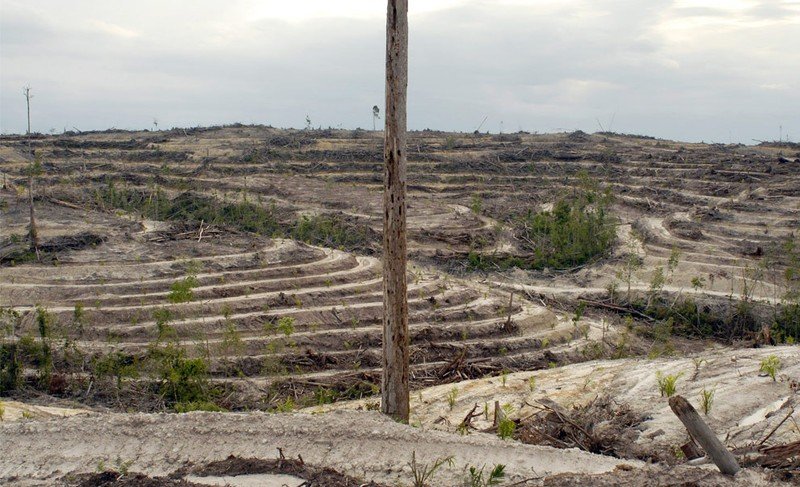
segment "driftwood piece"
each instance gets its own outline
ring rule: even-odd
[[[703,420],[692,405],[684,398],[680,395],[669,398],[669,404],[672,410],[684,425],[690,434],[700,445],[709,457],[719,469],[724,474],[733,476],[739,471],[740,467],[733,455],[725,447],[710,428]]]

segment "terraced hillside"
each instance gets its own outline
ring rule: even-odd
[[[287,408],[296,403],[325,402],[374,394],[379,380],[381,301],[380,262],[382,150],[380,134],[359,131],[294,131],[238,126],[161,132],[109,132],[0,140],[0,169],[4,176],[0,257],[0,301],[7,324],[5,342],[27,354],[22,375],[31,383],[43,380],[44,344],[57,351],[45,387],[51,394],[146,410],[207,397],[223,408]],[[779,251],[800,225],[800,149],[792,145],[755,147],[687,144],[614,134],[474,135],[416,132],[409,143],[409,227],[413,267],[409,274],[414,387],[551,366],[560,363],[653,350],[626,331],[617,314],[602,315],[620,304],[608,294],[652,292],[655,273],[666,273],[658,291],[710,300],[744,296],[743,301],[780,300],[792,284],[781,277],[792,262],[792,251]],[[618,239],[609,251],[571,269],[505,269],[509,257],[523,262],[533,253],[514,225],[519,214],[546,209],[588,181],[612,192]],[[36,264],[25,242],[28,218],[25,172],[34,160],[33,149],[43,168],[35,180],[36,209],[44,263]],[[652,316],[623,307],[647,327],[653,324]],[[579,298],[595,309],[588,315],[575,309]],[[745,332],[756,332],[763,323],[748,323]],[[475,271],[475,258],[488,263]]]

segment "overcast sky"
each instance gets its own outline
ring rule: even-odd
[[[411,0],[408,128],[474,131],[486,116],[483,132],[585,130],[607,129],[689,141],[740,142],[779,138],[781,124],[784,138],[800,141],[800,0]],[[39,133],[66,129],[151,128],[156,118],[160,128],[241,122],[303,128],[307,115],[315,127],[372,128],[372,105],[383,107],[384,73],[385,0],[0,0],[0,132],[25,132],[24,85],[31,85],[32,128]]]

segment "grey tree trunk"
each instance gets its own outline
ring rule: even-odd
[[[28,136],[31,132],[30,115],[30,97],[31,99],[30,91],[30,87],[25,87],[23,90],[25,98],[26,98],[27,112],[27,129],[26,133]]]
[[[722,473],[733,476],[738,472],[740,468],[735,458],[725,447],[710,428],[703,420],[692,405],[684,398],[680,395],[669,398],[669,404],[672,410],[684,425],[692,437],[698,442],[705,452],[708,457],[712,460]]]
[[[397,420],[407,422],[409,418],[409,344],[406,265],[407,261],[406,234],[406,119],[408,47],[408,0],[388,0],[386,51],[386,86],[384,170],[383,281],[384,293],[382,398],[381,411]]]

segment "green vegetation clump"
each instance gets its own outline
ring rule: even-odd
[[[352,221],[341,213],[294,217],[286,211],[281,212],[273,201],[267,204],[249,201],[246,195],[236,203],[186,192],[171,200],[160,188],[141,189],[124,186],[119,187],[111,181],[105,188],[95,190],[95,205],[104,208],[109,207],[140,214],[145,217],[156,220],[170,220],[195,223],[201,221],[209,225],[226,225],[239,230],[267,236],[292,238],[312,244],[348,250],[357,250],[371,253],[374,237],[368,225]]]
[[[769,375],[773,381],[776,381],[776,376],[778,371],[781,367],[781,362],[779,358],[775,355],[771,355],[761,360],[760,366],[760,371],[765,373]]]
[[[469,487],[492,487],[490,486],[500,485],[505,478],[505,465],[501,464],[496,464],[491,471],[484,473],[485,466],[483,466],[479,469],[474,466],[469,466],[468,477],[468,483]]]
[[[656,373],[657,382],[660,393],[662,397],[669,397],[673,396],[676,392],[676,386],[677,380],[684,374],[682,373],[671,375],[665,375],[660,371]]]
[[[193,288],[198,287],[198,281],[196,277],[192,275],[190,275],[183,279],[173,283],[170,288],[170,293],[168,294],[168,298],[171,303],[182,303],[191,302],[194,298]]]
[[[185,349],[174,343],[169,343],[164,346],[151,348],[148,358],[155,368],[155,372],[160,378],[160,389],[161,395],[168,404],[174,408],[178,404],[210,402],[210,385],[208,379],[208,371],[209,367],[208,360],[202,357],[192,358],[188,357]]]
[[[23,366],[20,355],[18,344],[14,343],[2,343],[0,346],[0,394],[6,394],[18,389],[22,381],[22,374]]]
[[[501,257],[472,251],[467,257],[467,266],[474,270],[486,270],[492,268],[506,269],[512,267],[528,269],[568,269],[583,265],[607,253],[614,244],[616,238],[615,219],[608,209],[613,199],[609,189],[601,190],[597,183],[582,174],[580,187],[569,196],[562,198],[555,202],[552,210],[535,211],[531,209],[524,213],[511,216],[509,222],[526,255]]]
[[[321,214],[312,216],[303,215],[291,228],[290,236],[295,239],[315,245],[343,249],[361,249],[367,246],[369,239],[369,228],[365,225],[356,225],[346,220],[342,214]]]

